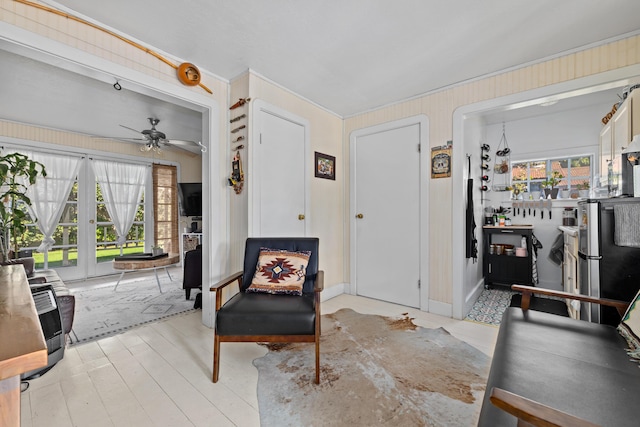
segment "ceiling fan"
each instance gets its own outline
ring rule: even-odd
[[[164,133],[156,129],[156,125],[161,121],[156,118],[149,117],[148,119],[152,128],[140,131],[127,126],[119,125],[124,128],[133,131],[142,135],[142,138],[117,138],[127,141],[131,141],[143,144],[139,150],[145,152],[150,151],[161,152],[161,148],[164,146],[179,148],[193,153],[193,148],[198,148],[202,152],[206,152],[208,148],[200,142],[170,139],[168,139]]]

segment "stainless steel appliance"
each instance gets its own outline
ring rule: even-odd
[[[588,199],[578,203],[579,249],[579,261],[580,293],[596,297],[630,301],[635,295],[640,287],[640,248],[616,245],[614,241],[615,223],[614,211],[616,205],[625,204],[640,204],[640,198],[611,198],[609,199]],[[618,325],[620,317],[615,309],[610,307],[604,307],[594,304],[582,303],[580,313],[581,319],[603,324]],[[636,220],[640,222],[640,217]]]

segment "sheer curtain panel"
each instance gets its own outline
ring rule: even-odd
[[[92,163],[96,179],[100,186],[107,210],[113,222],[118,236],[117,244],[121,246],[126,242],[127,235],[135,219],[136,212],[145,186],[148,166],[115,162],[93,159]]]
[[[37,251],[42,252],[50,250],[55,243],[53,236],[67,202],[72,187],[76,179],[81,159],[76,157],[62,156],[45,153],[34,152],[28,154],[32,159],[43,164],[47,173],[47,177],[39,180],[27,189],[27,195],[31,200],[31,205],[28,209],[33,218],[37,218],[36,225],[43,234],[43,239]]]

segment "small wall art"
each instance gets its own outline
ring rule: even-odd
[[[446,145],[431,148],[431,178],[440,178],[451,177],[451,162],[452,142],[448,140]]]
[[[335,180],[335,157],[317,152],[315,152],[315,177],[328,179]]]

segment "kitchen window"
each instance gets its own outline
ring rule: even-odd
[[[559,184],[555,186],[561,190],[576,190],[589,188],[591,183],[593,158],[590,156],[577,156],[572,157],[549,159],[545,159],[511,163],[511,179],[513,188],[522,192],[543,191],[543,187],[542,183],[550,177],[553,172],[559,172],[562,177]]]

